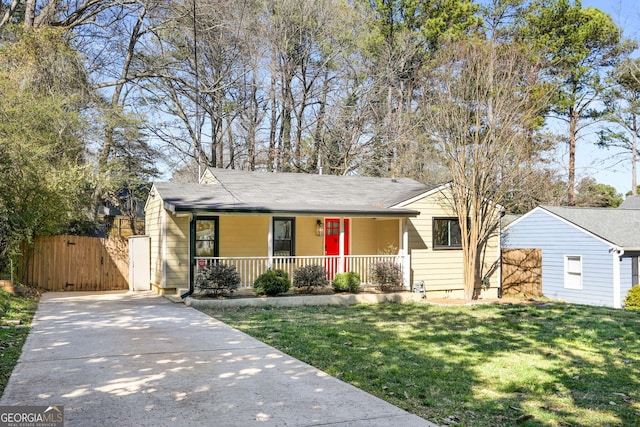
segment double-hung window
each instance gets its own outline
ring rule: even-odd
[[[273,256],[295,256],[295,218],[291,218],[273,217]]]
[[[564,288],[571,289],[582,289],[582,257],[579,255],[565,255],[564,260]]]
[[[213,217],[206,217],[204,218],[197,218],[195,222],[195,257],[218,257],[217,218]]]
[[[457,217],[447,217],[445,218],[433,218],[432,226],[433,234],[433,249],[462,249],[462,244],[461,231],[458,219]]]

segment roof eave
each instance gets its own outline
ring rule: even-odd
[[[170,203],[166,201],[164,201],[163,205],[165,210],[167,210],[173,214],[180,210],[186,211],[188,209],[183,209],[177,208],[175,204]]]
[[[252,214],[302,215],[342,216],[357,217],[385,217],[389,218],[408,217],[417,217],[421,212],[408,209],[399,209],[393,208],[377,210],[343,209],[274,209],[262,207],[224,208],[189,206],[178,206],[165,202],[165,208],[174,214],[178,212],[222,213],[235,214],[233,213]]]
[[[626,253],[640,253],[640,247],[628,247],[620,246],[622,247],[618,247],[618,248]]]

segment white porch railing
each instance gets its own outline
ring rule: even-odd
[[[241,278],[240,288],[250,288],[257,277],[270,268],[283,270],[287,272],[292,280],[294,271],[299,267],[311,265],[323,265],[327,271],[328,279],[332,280],[336,273],[353,271],[360,275],[362,283],[370,283],[371,266],[379,262],[393,262],[400,266],[405,287],[409,289],[408,276],[405,272],[408,259],[405,255],[345,255],[341,260],[341,256],[303,256],[285,257],[281,256],[267,257],[196,257],[194,278],[198,268],[217,262],[235,266]]]

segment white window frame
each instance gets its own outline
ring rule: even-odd
[[[564,288],[567,289],[581,290],[583,287],[583,270],[582,255],[564,255]],[[570,259],[574,259],[575,261],[579,262],[579,271],[569,271],[570,263]]]

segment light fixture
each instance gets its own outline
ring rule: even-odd
[[[319,218],[316,223],[316,235],[319,236],[323,236],[324,234],[324,227],[323,223]]]

